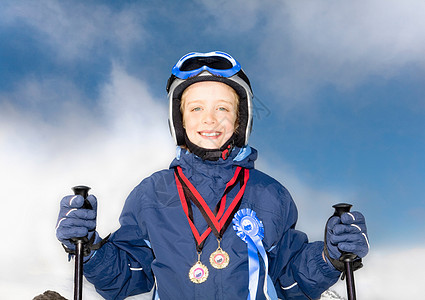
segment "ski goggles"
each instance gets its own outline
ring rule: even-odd
[[[175,65],[172,70],[172,74],[177,77],[184,80],[197,75],[204,71],[208,71],[210,73],[214,75],[228,78],[234,75],[241,70],[241,65],[233,57],[228,54],[224,52],[218,51],[212,51],[214,52],[203,53],[195,52],[189,53],[182,57]]]

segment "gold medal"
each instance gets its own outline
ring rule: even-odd
[[[189,277],[192,282],[197,283],[202,283],[206,281],[208,277],[209,273],[208,268],[199,261],[190,269],[189,273]]]
[[[212,266],[217,269],[222,269],[227,267],[229,263],[229,256],[226,252],[221,249],[220,245],[221,239],[217,239],[218,245],[218,247],[216,251],[215,251],[211,254],[209,259]]]
[[[192,282],[197,284],[205,282],[207,280],[209,273],[208,269],[205,265],[201,263],[200,258],[201,252],[198,252],[198,260],[195,264],[189,271],[189,277]]]
[[[229,263],[229,255],[224,251],[220,248],[217,249],[217,250],[210,255],[210,263],[214,268],[218,269],[222,269],[227,267]]]

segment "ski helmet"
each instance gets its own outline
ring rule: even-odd
[[[252,89],[248,78],[242,69],[240,63],[227,53],[219,51],[214,51],[206,53],[192,52],[185,55],[176,63],[172,70],[172,74],[168,80],[167,88],[169,103],[169,126],[171,134],[178,146],[186,145],[190,151],[198,155],[200,149],[202,153],[212,151],[198,147],[190,142],[183,127],[183,119],[180,108],[183,91],[190,85],[202,81],[215,81],[224,83],[233,88],[239,97],[238,127],[234,135],[225,143],[224,147],[227,148],[231,145],[242,147],[246,145],[252,128]],[[215,149],[215,151],[221,151],[221,149]]]

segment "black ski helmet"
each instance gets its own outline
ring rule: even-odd
[[[171,134],[175,141],[176,145],[181,146],[185,145],[191,151],[205,159],[209,157],[202,157],[204,152],[218,151],[221,153],[222,149],[204,149],[192,144],[187,138],[185,130],[183,127],[183,120],[180,108],[183,91],[190,85],[202,81],[215,81],[224,83],[233,88],[239,97],[238,127],[234,135],[226,142],[224,146],[232,145],[242,147],[246,145],[252,128],[252,99],[253,95],[249,80],[243,71],[240,64],[235,59],[225,52],[215,51],[206,53],[192,52],[187,54],[180,59],[173,68],[171,77],[168,79],[167,88],[169,103],[169,126]]]

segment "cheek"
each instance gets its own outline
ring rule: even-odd
[[[190,116],[190,118],[185,118],[183,115],[183,127],[187,130],[189,130],[193,128],[194,126],[195,123],[196,125],[196,121],[194,117],[195,116]]]
[[[238,124],[238,120],[236,114],[231,114],[233,115],[227,116],[227,123],[228,125],[226,126],[230,127],[237,128]]]

